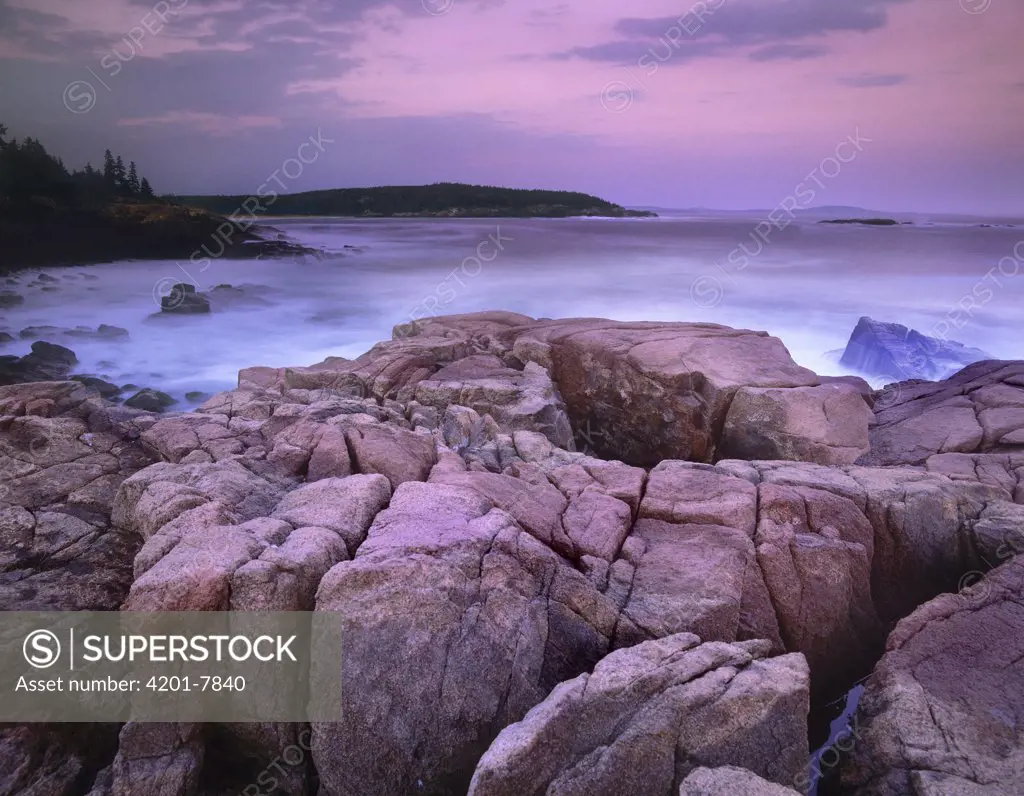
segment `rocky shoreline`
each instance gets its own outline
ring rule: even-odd
[[[1024,546],[1024,362],[978,361],[944,382],[905,381],[877,394],[859,379],[828,379],[796,365],[780,341],[765,334],[707,324],[624,323],[595,319],[545,320],[494,312],[418,320],[356,360],[334,358],[307,368],[247,368],[235,390],[214,396],[192,414],[154,414],[111,403],[86,384],[62,380],[0,387],[0,604],[6,610],[240,611],[333,611],[344,617],[344,651],[332,665],[343,683],[344,721],[332,725],[9,725],[0,731],[0,793],[172,796],[261,792],[256,775],[305,737],[308,752],[278,780],[275,793],[515,796],[526,794],[792,794],[808,790],[808,713],[870,674],[835,792],[863,796],[1024,793],[1024,560],[1014,557]]]
[[[26,216],[10,213],[0,218],[0,275],[9,276],[31,268],[55,266],[70,266],[138,259],[143,260],[206,258],[246,259],[257,258],[293,258],[319,254],[315,250],[284,239],[282,234],[253,217],[227,218],[195,208],[182,207],[153,200],[149,202],[122,201],[91,209],[54,208],[51,212]]]

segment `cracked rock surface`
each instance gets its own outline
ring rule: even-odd
[[[876,405],[876,424],[871,431],[871,451],[861,463],[882,465],[926,464],[930,459],[947,454],[973,454],[993,457],[992,461],[1013,462],[1013,470],[1021,466],[1019,459],[1024,453],[1024,362],[985,361],[973,364],[943,382],[912,381],[890,386],[883,394],[881,404]]]
[[[859,738],[843,773],[845,792],[866,796],[952,796],[959,794],[990,796],[1024,792],[1024,638],[1019,631],[1024,621],[1024,559],[1017,558],[995,569],[961,594],[945,594],[927,603],[901,622],[888,640],[887,651],[868,682],[862,701]]]
[[[929,423],[913,443],[914,461],[890,461],[931,394],[983,402],[986,429],[1013,425],[1019,363],[980,363],[945,385],[903,385],[909,404],[870,408],[857,384],[822,379],[794,364],[780,342],[764,334],[704,324],[622,323],[593,319],[545,321],[499,312],[419,321],[355,360],[332,358],[312,367],[243,369],[237,389],[213,397],[194,413],[155,415],[114,407],[75,381],[0,387],[0,596],[6,609],[336,611],[344,622],[344,650],[334,659],[313,662],[320,674],[343,681],[343,722],[312,726],[312,763],[281,778],[281,793],[320,794],[686,793],[792,788],[807,762],[807,700],[840,693],[875,665],[893,625],[928,600],[957,589],[965,573],[988,570],[1024,549],[1024,516],[1012,429],[961,452],[940,452]],[[54,727],[0,730],[0,785],[16,790],[35,776],[54,785],[43,793],[205,795],[226,770],[262,770],[304,729],[295,725],[131,725],[103,728],[89,744]],[[888,781],[875,755],[857,765],[865,780]]]
[[[546,794],[610,796],[625,793],[676,796],[685,778],[697,767],[728,762],[782,783],[795,781],[806,766],[809,673],[803,656],[797,654],[764,659],[771,646],[765,642],[704,643],[689,633],[643,643],[608,655],[589,673],[561,684],[520,722],[506,727],[481,759],[469,789],[470,796],[528,796]]]

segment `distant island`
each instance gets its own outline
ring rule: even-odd
[[[630,210],[592,195],[577,192],[508,188],[452,183],[439,183],[430,185],[332,189],[277,196],[268,212],[276,216],[383,217],[395,218],[410,217],[459,218],[528,217],[560,218],[571,217],[658,217],[655,212],[644,210]],[[237,211],[249,196],[166,196],[167,201],[226,215]]]
[[[877,226],[893,226],[902,224],[899,221],[888,218],[851,218],[849,219],[842,219],[824,220],[817,222],[821,224],[853,224]],[[905,224],[910,222],[901,222]]]

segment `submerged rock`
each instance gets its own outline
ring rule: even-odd
[[[264,286],[252,285],[245,285],[235,286],[228,284],[219,284],[204,294],[209,301],[213,309],[219,309],[239,306],[244,307],[253,307],[268,306],[269,302],[260,295],[270,290]]]
[[[121,394],[122,390],[116,385],[97,377],[86,375],[77,375],[70,378],[88,387],[96,389],[102,397],[112,399]]]
[[[125,406],[146,411],[160,413],[177,402],[174,398],[163,392],[147,388],[136,393],[125,401]]]
[[[24,297],[11,291],[0,291],[0,309],[8,309],[20,305],[24,303]]]
[[[161,297],[161,309],[162,313],[185,314],[202,314],[211,312],[211,305],[208,295],[197,292],[195,286],[183,283],[173,285],[169,295]]]
[[[129,338],[129,332],[122,328],[101,323],[96,329],[82,326],[73,329],[48,325],[27,327],[21,330],[19,335],[22,339],[57,340],[69,338],[76,339],[87,339],[108,341],[125,340]]]
[[[896,382],[912,379],[937,380],[947,378],[966,366],[979,361],[993,359],[990,355],[978,349],[965,346],[958,342],[927,336],[900,324],[877,321],[863,316],[854,331],[840,360],[841,364],[869,375],[887,378]]]
[[[78,361],[77,357],[73,351],[62,346],[42,341],[38,341],[32,344],[31,352],[23,357],[9,356],[0,356],[0,385],[9,385],[22,383],[46,381],[57,381],[65,379]]]
[[[126,339],[130,336],[128,330],[115,326],[105,324],[101,324],[94,330],[87,327],[80,327],[68,331],[67,334],[72,337],[80,337],[89,339],[108,340],[122,340]]]

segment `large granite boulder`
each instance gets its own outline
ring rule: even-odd
[[[713,460],[718,457],[719,435],[733,397],[741,387],[774,388],[812,387],[820,383],[813,373],[796,365],[780,341],[765,334],[705,324],[659,324],[582,320],[534,323],[515,335],[515,342],[525,338],[550,347],[551,372],[576,428],[593,437],[593,449],[600,455],[647,467],[665,459]]]
[[[979,349],[968,347],[958,342],[927,336],[900,324],[877,321],[869,317],[862,317],[853,332],[840,361],[846,367],[873,376],[886,378],[896,382],[914,379],[941,380],[951,376],[966,366],[992,357]]]
[[[333,358],[309,368],[250,369],[240,376],[245,385],[282,395],[305,391],[339,391],[420,406],[443,418],[449,407],[464,407],[490,418],[506,431],[537,431],[562,448],[581,449],[634,465],[652,466],[667,458],[710,462],[729,456],[806,459],[826,463],[849,463],[865,451],[869,416],[855,386],[829,382],[796,365],[780,341],[763,333],[706,324],[668,323],[627,323],[597,319],[542,321],[511,313],[481,313],[427,319],[396,328],[394,340],[378,345],[354,361]],[[759,422],[744,421],[740,408],[732,413],[729,446],[723,447],[723,428],[740,391],[741,406],[755,402]]]
[[[1000,796],[1024,792],[1024,746],[1020,719],[1024,711],[1024,638],[1018,630],[1024,625],[1024,558],[1014,558],[959,594],[945,594],[926,604],[898,624],[888,642],[886,654],[873,673],[860,704],[858,739],[842,772],[843,792],[863,796]]]
[[[321,582],[317,597],[317,611],[337,611],[343,620],[345,650],[339,661],[313,661],[317,677],[329,666],[344,683],[342,722],[314,726],[313,751],[324,794],[445,794],[465,792],[477,760],[500,729],[519,719],[558,683],[588,670],[608,652],[617,617],[616,607],[579,573],[537,539],[521,530],[509,515],[477,491],[464,486],[407,482],[398,487],[388,509],[379,514],[353,560],[336,565]]]
[[[549,372],[575,429],[575,442],[604,456],[647,467],[669,458],[709,462],[731,456],[758,458],[797,458],[830,463],[850,463],[867,449],[866,437],[869,418],[862,402],[841,391],[841,385],[795,393],[799,388],[821,388],[822,379],[795,364],[780,341],[765,334],[708,324],[664,323],[627,323],[595,319],[542,321],[490,313],[427,319],[403,328],[403,344],[410,345],[421,335],[426,340],[465,338],[515,367],[535,365]],[[756,425],[734,412],[729,446],[721,439],[731,405],[736,401],[756,404],[759,419]]]
[[[720,447],[720,454],[726,458],[795,460],[827,465],[852,464],[869,450],[869,426],[874,420],[873,414],[855,386],[844,383],[834,382],[816,387],[781,389],[744,387],[737,391],[727,414]]]
[[[765,642],[701,643],[698,637],[684,633],[611,653],[593,671],[561,684],[521,721],[505,728],[480,760],[469,789],[469,796],[521,796],[546,793],[567,796],[616,796],[630,792],[650,796],[676,796],[684,780],[698,766],[739,765],[778,783],[793,783],[806,768],[808,752],[809,671],[799,654],[765,659],[768,646]]]

